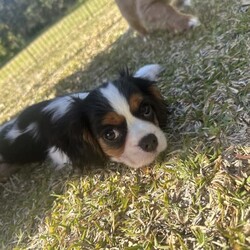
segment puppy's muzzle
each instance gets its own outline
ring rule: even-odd
[[[145,136],[141,139],[139,143],[139,147],[144,151],[147,152],[151,152],[155,151],[158,145],[158,141],[156,136],[155,135],[151,133],[152,134],[149,134]]]

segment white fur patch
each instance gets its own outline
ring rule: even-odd
[[[0,134],[2,130],[3,131],[6,127],[14,124],[16,120],[16,119],[17,118],[13,119],[7,122],[0,127]]]
[[[69,110],[72,102],[72,98],[69,96],[64,96],[66,97],[61,97],[57,98],[46,106],[47,107],[43,108],[42,112],[49,113],[47,114],[52,114],[52,118],[51,118],[53,122],[55,122],[66,114]]]
[[[146,65],[139,69],[134,75],[134,77],[136,77],[146,79],[152,81],[156,81],[159,74],[163,71],[163,67],[158,64],[148,64],[150,65]]]
[[[193,1],[189,0],[184,0],[183,3],[184,6],[191,6],[192,3],[191,2]]]
[[[112,83],[110,83],[105,87],[101,88],[100,90],[103,96],[108,100],[114,111],[121,115],[125,117],[127,125],[127,133],[126,142],[123,153],[118,157],[113,157],[112,160],[114,161],[123,163],[131,167],[138,168],[144,166],[153,162],[157,155],[165,149],[167,145],[165,136],[161,129],[151,122],[145,121],[135,117],[130,111],[129,105],[126,99]],[[153,134],[157,137],[158,145],[154,152],[147,152],[143,151],[139,145],[139,143],[143,137],[149,134]]]
[[[79,98],[83,100],[84,99],[88,96],[89,93],[87,92],[83,92],[81,93],[75,93],[68,96],[59,97],[55,99],[55,100],[51,102],[44,108],[43,108],[42,112],[46,112],[47,113],[52,114],[52,121],[55,122],[59,119],[63,117],[69,110],[72,102],[72,97],[74,97]]]
[[[54,165],[55,165],[57,169],[60,169],[64,167],[64,165],[69,163],[70,161],[67,155],[57,148],[55,147],[51,147],[48,151],[48,156],[52,161]]]
[[[35,122],[31,123],[27,128],[26,132],[27,132],[31,133],[34,139],[38,138],[39,134],[38,124]]]
[[[70,95],[70,96],[82,99],[82,100],[86,98],[88,96],[89,92],[83,92],[81,93],[75,93]]]
[[[200,22],[198,18],[196,17],[194,17],[190,19],[188,24],[190,28],[191,27],[195,27],[200,25]]]
[[[17,124],[14,124],[13,126],[8,132],[5,136],[5,138],[12,142],[18,138],[21,135],[25,133],[32,133],[32,134],[35,139],[38,135],[38,128],[36,123],[31,123],[29,126],[24,129],[23,130],[19,129]]]

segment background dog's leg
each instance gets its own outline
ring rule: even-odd
[[[134,22],[130,21],[130,23],[128,20],[130,27],[131,28],[135,30],[143,36],[146,36],[148,33],[144,27],[143,29],[143,25],[142,27],[138,22]]]
[[[189,29],[198,25],[199,25],[199,21],[197,17],[190,15],[188,15],[181,13],[171,5],[167,4],[163,1],[159,1],[149,5],[145,5],[145,3],[143,0],[139,0],[137,6],[141,21],[148,32],[152,32],[158,30],[167,30],[175,32],[181,32]]]
[[[136,31],[143,36],[147,35],[147,31],[146,30],[141,24],[136,12],[135,2],[131,1],[126,2],[126,0],[115,0],[118,7],[122,15],[127,21],[131,29],[136,30]]]

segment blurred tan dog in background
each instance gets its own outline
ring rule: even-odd
[[[115,0],[119,8],[122,15],[126,19],[130,26],[132,28],[144,36],[155,31],[170,31],[176,33],[182,32],[198,25],[199,25],[199,21],[197,17],[181,13],[178,9],[184,6],[189,6],[191,1],[192,0],[175,0],[172,2],[165,0]]]

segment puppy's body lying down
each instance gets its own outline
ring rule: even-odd
[[[198,18],[193,16],[184,14],[178,11],[177,8],[181,5],[190,4],[190,0],[178,0],[173,3],[169,3],[165,0],[115,0],[123,16],[127,21],[131,27],[141,34],[146,35],[153,32],[158,30],[176,32],[182,32],[191,28],[199,24]]]
[[[157,155],[166,148],[166,139],[161,129],[166,123],[166,107],[163,99],[154,81],[162,68],[158,65],[145,65],[133,75],[123,72],[118,80],[108,82],[89,92],[79,93],[60,97],[35,104],[27,108],[16,117],[0,127],[0,181],[4,181],[23,164],[43,161],[49,158],[55,165],[60,167],[67,163],[71,163],[76,168],[82,168],[89,165],[100,165],[109,160],[123,163],[131,167],[138,168],[149,164],[154,161]]]

